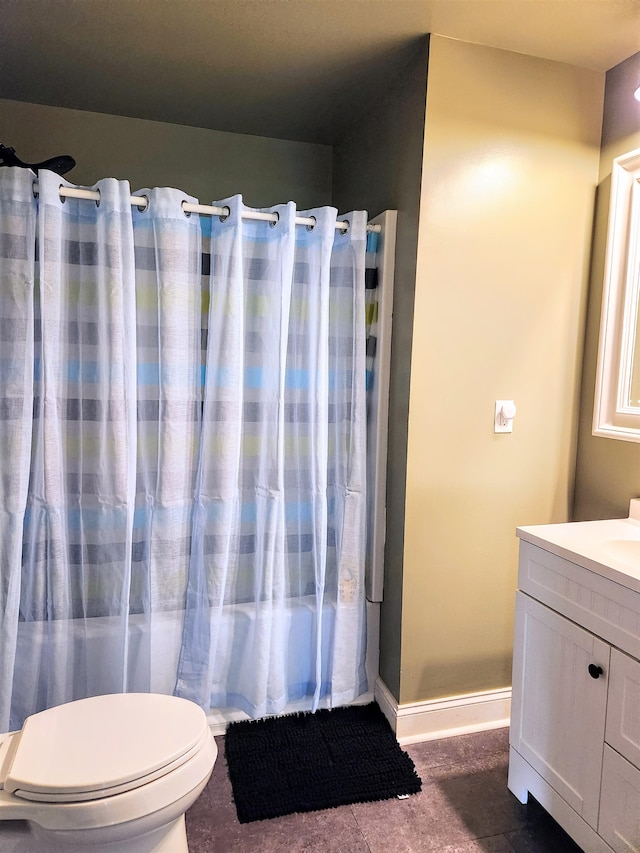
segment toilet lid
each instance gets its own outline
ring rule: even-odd
[[[4,790],[26,799],[47,802],[89,800],[120,793],[163,775],[188,760],[209,736],[206,717],[201,708],[188,700],[159,694],[111,694],[67,703],[31,716],[24,722],[9,771],[4,781]]]

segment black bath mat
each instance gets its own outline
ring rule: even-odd
[[[356,802],[375,801],[416,793],[421,790],[421,781],[408,754],[401,749],[385,717],[376,703],[234,723],[228,726],[225,738],[225,749],[238,817],[241,823],[271,818],[297,812],[308,812]]]

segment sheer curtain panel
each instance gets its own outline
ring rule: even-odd
[[[294,203],[272,207],[278,222],[248,220],[241,196],[215,203],[228,209],[228,216],[186,215],[181,203],[197,201],[174,189],[141,189],[148,202],[143,210],[131,204],[129,183],[108,178],[96,184],[100,201],[60,197],[61,177],[41,170],[33,196],[34,175],[23,168],[0,168],[0,422],[2,503],[0,507],[0,730],[16,729],[30,713],[84,696],[123,691],[174,692],[209,707],[241,709],[253,717],[281,711],[293,701],[309,708],[347,703],[365,691],[364,661],[366,638],[364,582],[366,430],[364,280],[366,214],[351,213],[346,234],[335,228],[336,210],[324,207],[302,213],[315,218],[314,228],[296,225]]]

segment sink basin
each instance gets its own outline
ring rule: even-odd
[[[618,540],[610,540],[602,543],[603,551],[613,559],[622,561],[629,564],[630,568],[640,569],[640,539],[636,540],[628,539],[622,539]]]
[[[631,580],[640,593],[640,499],[633,499],[630,503],[630,509],[628,518],[562,523],[517,528],[518,536],[530,542],[619,582],[627,584]]]

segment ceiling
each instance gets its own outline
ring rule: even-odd
[[[331,144],[389,83],[396,80],[427,32],[603,71],[640,51],[640,0],[0,0],[0,97],[229,131]]]

